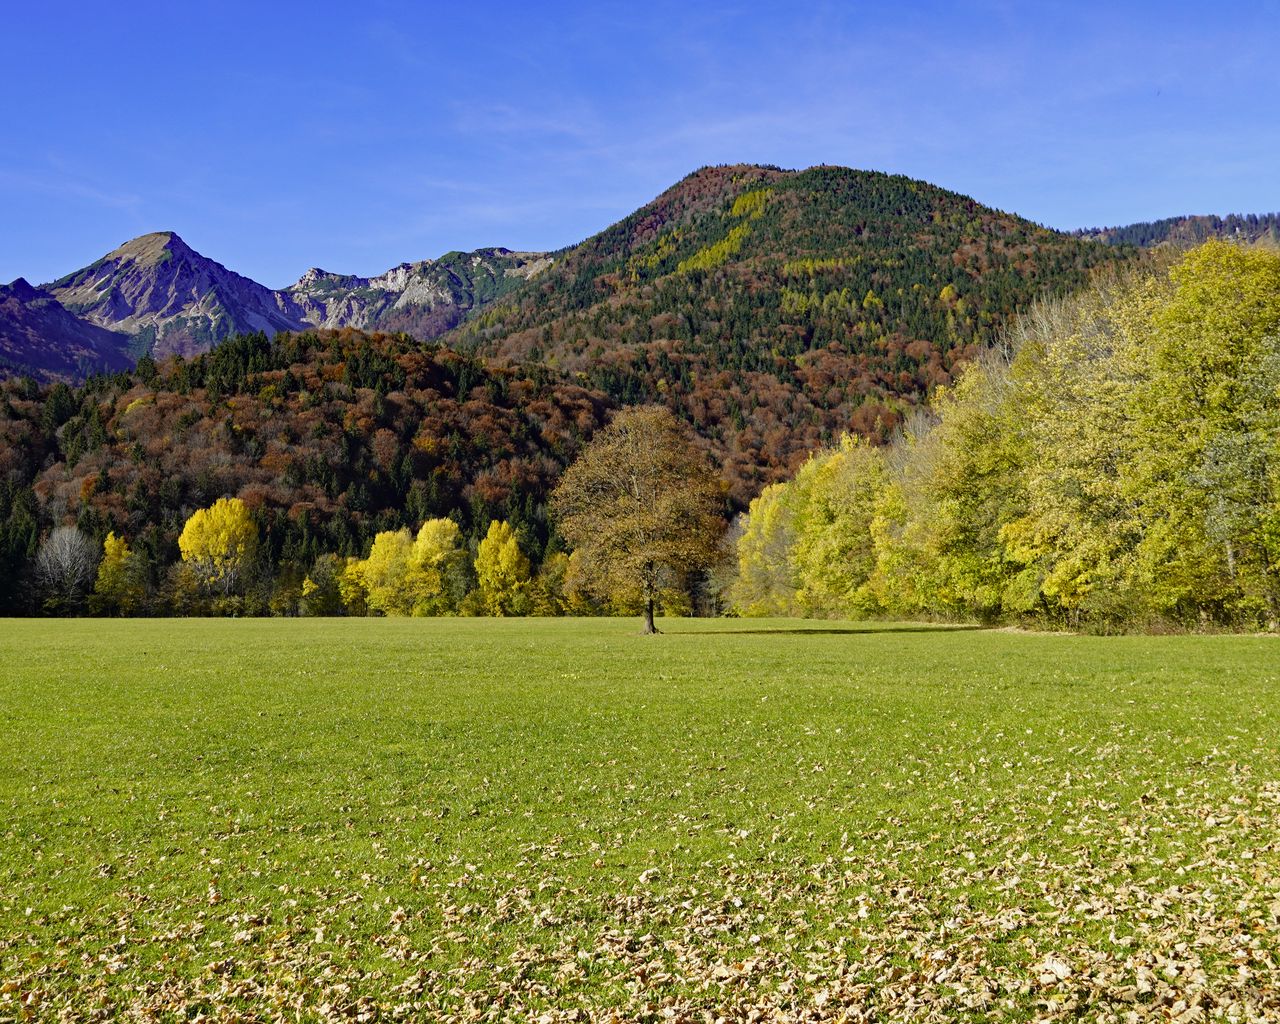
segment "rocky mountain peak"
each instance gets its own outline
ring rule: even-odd
[[[170,231],[148,233],[130,240],[108,254],[106,260],[129,261],[141,266],[153,266],[170,260],[176,257],[198,256],[198,254],[185,243],[177,233]]]
[[[297,294],[310,292],[360,288],[368,285],[369,279],[353,275],[347,275],[326,271],[318,267],[312,267],[305,272],[296,283],[283,291]]]
[[[300,289],[309,287],[321,280],[336,276],[318,267],[311,267],[300,277],[298,281],[293,287]]]
[[[425,260],[414,262],[405,262],[369,280],[370,286],[397,291],[403,291],[412,279],[435,263],[431,260]]]
[[[43,294],[40,290],[32,286],[25,278],[19,277],[7,286],[0,286],[0,290],[23,301],[28,301]]]

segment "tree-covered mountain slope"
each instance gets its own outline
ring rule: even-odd
[[[0,575],[30,561],[39,537],[49,526],[71,521],[98,541],[111,529],[141,549],[157,574],[177,560],[177,536],[190,513],[224,495],[237,495],[251,507],[269,545],[269,562],[306,568],[321,553],[361,555],[378,531],[419,526],[426,517],[454,515],[472,541],[497,517],[517,525],[531,554],[539,558],[550,533],[544,502],[560,473],[608,414],[606,397],[538,370],[491,367],[482,360],[407,337],[346,330],[237,337],[192,360],[141,361],[135,371],[93,377],[81,388],[43,387],[17,377],[0,383]]]
[[[700,169],[627,218],[557,257],[552,267],[446,336],[447,344],[512,362],[539,361],[625,404],[660,400],[681,412],[714,445],[740,502],[794,468],[803,455],[846,429],[883,438],[936,385],[950,381],[955,368],[991,342],[1009,316],[1044,292],[1064,293],[1084,285],[1092,269],[1133,256],[1132,251],[1058,233],[946,190],[900,176],[828,166],[796,171],[739,165]]]

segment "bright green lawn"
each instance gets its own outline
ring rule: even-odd
[[[1280,643],[1253,637],[1096,638],[902,626],[743,620],[667,620],[663,637],[641,638],[632,620],[0,621],[0,1019],[305,1019],[629,1019],[814,1019],[1169,1018],[1280,1019],[1275,960],[1280,938]]]

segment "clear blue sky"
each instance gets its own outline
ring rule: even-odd
[[[86,3],[10,4],[0,36],[0,282],[22,275],[38,283],[82,266],[138,233],[171,228],[201,252],[272,287],[291,283],[309,266],[371,275],[399,262],[487,245],[540,249],[569,245],[619,219],[701,164],[746,161],[793,167],[832,163],[911,174],[1059,228],[1122,223],[1187,212],[1266,212],[1280,208],[1280,3],[910,3],[273,3]]]

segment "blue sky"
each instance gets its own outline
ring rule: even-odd
[[[68,3],[10,7],[0,39],[0,280],[45,281],[82,266],[141,232],[171,228],[203,253],[270,286],[285,286],[310,266],[371,275],[399,262],[488,245],[541,249],[573,244],[625,215],[701,164],[747,161],[798,167],[830,162],[917,176],[1058,228],[1123,223],[1186,212],[1266,212],[1280,208],[1280,3],[747,3],[307,3]]]

